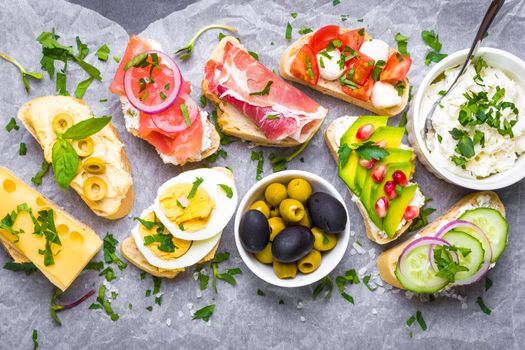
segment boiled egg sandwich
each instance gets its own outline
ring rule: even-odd
[[[225,168],[202,168],[182,173],[164,183],[159,189],[153,205],[145,210],[136,220],[138,224],[133,228],[131,236],[124,241],[121,247],[122,254],[132,263],[146,272],[159,277],[173,278],[187,267],[211,260],[214,255],[221,237],[222,231],[228,223],[235,212],[238,200],[238,196],[231,171]]]

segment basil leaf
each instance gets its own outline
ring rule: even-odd
[[[68,188],[73,178],[77,175],[79,163],[79,158],[73,146],[63,138],[58,138],[55,142],[52,149],[52,162],[55,178],[59,186],[64,190]]]
[[[102,116],[104,117],[97,118],[93,117],[79,122],[70,127],[62,136],[65,139],[79,140],[84,139],[98,132],[104,128],[111,120],[112,116]]]

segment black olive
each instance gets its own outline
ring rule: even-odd
[[[313,249],[314,237],[310,229],[303,226],[291,226],[281,231],[274,239],[272,245],[272,254],[275,260],[285,263],[289,263],[294,262],[304,257]]]
[[[259,210],[249,210],[242,217],[239,228],[239,235],[241,243],[245,250],[251,253],[258,253],[268,244],[270,236],[270,229],[267,218]]]
[[[321,192],[313,193],[307,201],[307,206],[310,217],[314,225],[323,231],[329,233],[336,234],[344,231],[347,221],[347,214],[344,205],[338,200],[329,194]]]

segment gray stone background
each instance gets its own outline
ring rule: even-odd
[[[208,288],[201,296],[191,270],[170,281],[162,282],[163,304],[159,307],[144,292],[152,287],[151,277],[140,281],[140,271],[132,266],[120,272],[114,267],[118,278],[110,284],[120,295],[111,304],[121,319],[113,323],[103,312],[87,310],[91,300],[72,310],[61,313],[62,327],[57,327],[49,316],[48,307],[53,286],[39,273],[27,276],[0,269],[0,349],[27,349],[32,347],[31,330],[38,329],[41,349],[142,349],[147,348],[216,349],[290,349],[294,348],[344,349],[359,348],[382,349],[479,349],[522,348],[525,340],[524,265],[524,186],[523,182],[498,191],[507,208],[510,228],[509,246],[489,276],[495,284],[486,293],[482,283],[460,289],[454,297],[439,297],[431,302],[407,297],[404,292],[370,292],[362,284],[347,287],[347,292],[355,297],[355,305],[349,304],[334,291],[330,301],[312,300],[313,286],[294,289],[273,287],[260,280],[243,265],[235,248],[232,224],[225,229],[219,250],[231,252],[231,259],[220,267],[240,267],[243,271],[234,287],[219,281],[217,296]],[[98,88],[91,87],[85,98],[97,115],[111,114],[125,144],[133,169],[136,197],[132,215],[137,215],[153,200],[157,187],[182,169],[162,164],[150,146],[126,134],[117,98],[108,94],[106,88],[117,65],[101,65],[91,54],[106,41],[114,54],[122,55],[129,34],[138,33],[161,42],[166,52],[171,52],[185,43],[197,29],[212,22],[232,24],[239,28],[242,41],[250,49],[259,53],[262,62],[273,68],[287,43],[283,36],[286,23],[291,21],[295,32],[302,24],[314,28],[333,22],[352,27],[362,26],[355,21],[361,17],[371,34],[395,45],[394,36],[397,31],[410,36],[408,47],[414,61],[410,76],[415,88],[429,68],[422,63],[427,49],[419,37],[422,30],[435,28],[443,44],[443,52],[450,53],[468,46],[489,1],[458,0],[454,1],[399,0],[383,1],[342,0],[340,5],[333,7],[331,1],[200,1],[174,1],[72,0],[102,15],[59,0],[42,1],[32,0],[4,1],[0,2],[0,51],[16,54],[23,66],[37,70],[40,49],[34,38],[42,31],[55,26],[66,42],[72,42],[77,34],[90,45],[92,52],[89,57],[101,70],[104,80]],[[347,253],[331,277],[337,276],[352,268],[374,272],[375,260],[368,254],[377,255],[383,249],[366,239],[362,220],[342,182],[319,134],[304,153],[305,162],[294,161],[287,167],[312,171],[323,176],[341,191],[350,211],[351,229],[356,232],[350,243],[359,240],[367,251],[365,255]],[[0,132],[0,162],[27,181],[38,170],[42,157],[38,145],[24,129],[7,134],[2,128]],[[493,25],[485,45],[504,49],[524,58],[525,1],[508,1]],[[96,230],[102,236],[109,230],[122,242],[134,224],[128,217],[113,223],[96,217],[72,191],[61,192],[49,174],[39,190]],[[469,191],[444,183],[418,165],[416,179],[436,210],[434,219]],[[4,86],[0,91],[0,124],[5,124],[27,98],[15,68],[1,61],[0,72]],[[230,156],[216,164],[233,166],[241,197],[255,181],[255,165],[246,144],[238,142],[225,147]],[[180,64],[184,77],[193,83],[193,97],[198,98],[203,63],[217,40],[217,31],[202,37],[191,60]],[[324,126],[342,114],[359,115],[362,110],[301,87],[309,95],[331,110]],[[82,273],[61,301],[73,300],[90,288],[98,288],[103,281],[94,271]],[[217,306],[209,323],[191,320],[191,311],[212,303]],[[409,328],[404,323],[417,310],[421,310],[429,329],[423,332],[416,323]],[[47,80],[33,86],[31,97],[54,93],[52,84]],[[474,299],[481,295],[492,311],[490,317],[481,312]],[[17,156],[20,139],[29,145],[26,158]],[[8,261],[7,255],[0,252],[0,265]],[[349,14],[348,22],[340,22],[340,14]],[[98,103],[100,98],[110,98],[107,104]],[[294,21],[289,12],[300,13]],[[257,296],[257,289],[264,291],[266,296]],[[264,174],[271,174],[267,161]],[[70,67],[71,76],[80,72]],[[144,309],[153,304],[152,313]]]

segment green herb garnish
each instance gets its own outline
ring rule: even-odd
[[[270,89],[273,82],[272,80],[269,80],[266,84],[264,88],[261,91],[249,93],[250,96],[260,96],[269,95]]]
[[[228,199],[229,198],[231,199],[233,196],[233,190],[230,186],[223,184],[218,184],[218,185],[223,191],[226,195]]]
[[[257,53],[252,51],[248,51],[249,54],[258,61],[259,61],[259,57]]]
[[[206,306],[196,311],[193,316],[192,320],[201,319],[207,322],[209,320],[213,313],[215,308],[215,304],[211,304],[211,305]]]
[[[407,57],[410,57],[410,55],[407,50],[407,46],[409,38],[408,36],[402,35],[402,34],[398,32],[395,36],[395,39],[397,43],[398,49],[399,52]]]
[[[205,32],[211,29],[223,29],[232,32],[236,33],[239,31],[235,28],[230,26],[224,25],[219,25],[214,24],[201,28],[186,45],[176,51],[174,55],[179,56],[180,59],[184,60],[190,57],[194,48],[195,43],[200,36]],[[219,42],[225,36],[221,32],[219,35]],[[223,35],[221,38],[221,34]]]
[[[487,314],[485,315],[490,315],[491,313],[491,309],[488,307],[486,305],[483,300],[481,296],[478,296],[476,300],[476,302],[479,306],[483,313]]]
[[[38,333],[36,329],[33,329],[32,334],[33,350],[39,349],[38,348],[39,345],[38,340]]]
[[[374,68],[372,72],[372,79],[375,81],[379,80],[380,73],[381,73],[383,69],[386,64],[386,62],[382,60],[378,60],[375,64]],[[372,62],[373,64],[373,61],[369,61]]]
[[[192,124],[187,107],[188,106],[184,103],[180,105],[180,109],[183,115],[184,119],[185,122],[187,126],[191,126]]]
[[[37,186],[41,185],[43,176],[47,173],[49,169],[50,163],[44,160],[41,165],[41,169],[31,178],[31,182]]]
[[[0,53],[0,57],[16,66],[17,67],[21,74],[24,86],[27,93],[30,93],[30,88],[28,78],[40,80],[43,79],[43,74],[37,72],[33,72],[27,71],[14,59],[1,52]]]
[[[314,288],[312,296],[314,300],[315,300],[320,293],[324,290],[326,289],[326,291],[323,299],[326,303],[331,297],[331,296],[334,284],[330,276],[331,275],[328,275]]]
[[[292,36],[292,29],[293,29],[290,23],[288,21],[285,32],[285,36],[286,40],[291,40]]]
[[[25,156],[27,153],[27,148],[26,144],[22,142],[22,143],[19,144],[19,155],[21,156]]]
[[[362,280],[364,285],[366,286],[368,290],[372,292],[376,290],[377,288],[378,287],[372,288],[369,284],[369,280],[370,282],[371,275],[365,275]]]
[[[14,272],[25,272],[26,275],[30,275],[32,273],[37,271],[37,269],[35,265],[31,262],[25,262],[19,263],[12,261],[11,261],[4,264],[3,268]]]
[[[253,161],[257,161],[256,180],[261,180],[262,178],[261,173],[262,175],[264,163],[264,158],[263,153],[262,151],[256,152],[257,151],[252,151],[251,156],[251,160]]]
[[[107,61],[109,56],[110,50],[109,46],[107,44],[103,44],[96,52],[96,56],[97,56],[99,60],[103,61]]]
[[[298,31],[299,34],[303,35],[313,32],[313,30],[312,29],[308,27],[302,26]]]
[[[338,152],[338,159],[341,166],[343,168],[345,167],[348,161],[352,151],[350,147],[347,144],[343,144],[339,147]]]
[[[11,132],[13,130],[19,130],[19,126],[17,124],[15,119],[13,118],[11,118],[7,124],[6,123],[5,129],[7,132]]]
[[[260,289],[257,289],[257,295],[260,296],[266,296],[266,293]]]
[[[196,177],[196,179],[193,183],[193,185],[187,197],[187,199],[192,199],[195,195],[197,191],[199,186],[204,182],[203,178],[199,177]]]
[[[52,295],[49,309],[51,316],[56,323],[61,326],[62,324],[61,320],[58,317],[57,313],[65,310],[73,308],[79,305],[96,293],[95,289],[92,289],[79,299],[69,304],[63,305],[58,303],[58,297],[63,293],[60,289],[55,287]]]
[[[103,245],[104,261],[108,264],[113,262],[118,265],[119,270],[124,270],[128,265],[125,263],[115,254],[118,243],[118,240],[114,238],[113,234],[107,233],[103,240]]]
[[[358,146],[355,150],[362,159],[369,160],[373,159],[380,160],[389,155],[389,152],[383,148],[375,144],[371,141],[368,141]]]

